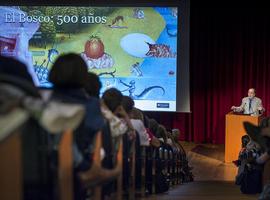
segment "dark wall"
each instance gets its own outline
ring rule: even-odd
[[[270,84],[269,80],[270,74],[270,14],[267,7],[260,5],[246,4],[241,6],[239,5],[227,4],[214,7],[203,5],[195,5],[191,3],[190,36],[190,71],[191,113],[149,113],[149,115],[156,117],[169,128],[175,127],[179,128],[183,133],[181,139],[198,142],[224,143],[225,137],[225,115],[229,112],[232,105],[240,105],[242,97],[246,96],[248,88],[253,87],[257,88],[257,95],[261,98],[266,109],[266,115],[270,115]]]

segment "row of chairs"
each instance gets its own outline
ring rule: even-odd
[[[73,158],[72,153],[73,134],[72,130],[67,130],[59,136],[51,135],[41,131],[40,133],[41,137],[36,140],[39,144],[35,150],[41,153],[32,152],[39,156],[35,160],[31,156],[27,159],[28,154],[24,155],[23,149],[25,145],[32,145],[30,141],[25,142],[24,140],[30,140],[18,128],[0,141],[0,200],[21,200],[25,199],[52,200],[73,200],[74,194]],[[180,184],[184,182],[192,181],[192,176],[184,167],[188,167],[185,153],[183,149],[180,150],[163,143],[160,147],[146,146],[140,146],[137,141],[130,142],[127,136],[123,136],[120,140],[118,150],[115,155],[115,162],[122,172],[118,176],[111,178],[114,180],[96,182],[87,186],[88,194],[94,199],[98,200],[104,197],[103,193],[105,185],[112,187],[110,196],[117,200],[126,199],[132,199],[162,192],[167,191],[169,186]],[[102,133],[100,132],[95,136],[92,166],[102,168],[102,162],[100,153],[102,145]],[[36,171],[28,171],[24,168],[30,164],[34,163]],[[36,174],[27,180],[27,173]],[[27,151],[34,151],[32,149]]]

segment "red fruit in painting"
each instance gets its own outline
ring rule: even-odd
[[[97,59],[101,57],[102,55],[103,57],[104,51],[104,45],[100,38],[96,36],[91,36],[89,40],[85,43],[85,53],[87,56],[88,57],[93,59]]]

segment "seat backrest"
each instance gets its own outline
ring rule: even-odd
[[[24,194],[24,200],[33,199],[45,200],[53,198],[53,175],[51,167],[50,158],[50,144],[49,146],[50,137],[49,133],[42,128],[35,119],[30,119],[23,128],[22,133],[22,156],[23,172]]]
[[[60,141],[58,149],[58,179],[59,195],[59,199],[62,200],[72,200],[73,198],[73,159],[72,152],[73,136],[73,132],[70,130],[66,130],[63,134]]]
[[[0,199],[3,200],[22,200],[22,185],[22,175],[21,148],[21,140],[20,136],[21,136],[19,132],[15,132],[0,142],[0,195]]]

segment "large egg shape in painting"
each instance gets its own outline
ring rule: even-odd
[[[149,45],[146,43],[155,44],[155,41],[147,35],[146,34],[138,33],[132,33],[127,35],[126,35],[121,39],[120,44],[120,45],[125,52],[132,56],[142,58],[147,57],[146,54],[149,50]]]

